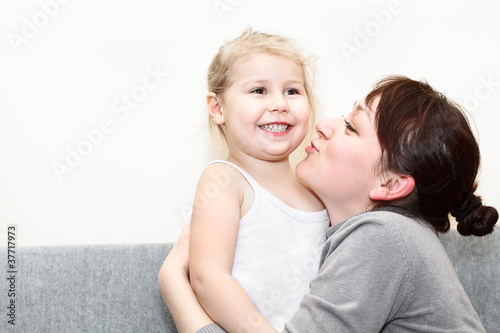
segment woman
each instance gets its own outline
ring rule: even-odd
[[[448,214],[455,216],[460,234],[481,236],[492,232],[499,215],[494,208],[482,205],[480,197],[474,195],[480,158],[478,145],[462,110],[426,84],[403,77],[389,77],[379,82],[364,100],[356,103],[351,113],[344,119],[332,119],[319,122],[317,126],[318,136],[307,149],[308,157],[297,166],[297,176],[316,193],[326,206],[331,222],[321,259],[320,270],[294,317],[286,324],[284,332],[485,332],[437,236],[437,232],[447,232],[450,227]],[[165,261],[159,279],[162,294],[181,332],[223,332],[204,312],[190,288],[187,276],[187,238],[181,238]],[[256,314],[247,320],[256,323],[264,319]]]

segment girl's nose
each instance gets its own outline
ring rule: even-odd
[[[270,101],[268,108],[269,111],[288,112],[289,110],[288,104],[285,97],[280,94],[276,96]]]

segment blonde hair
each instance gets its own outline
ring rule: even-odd
[[[224,93],[232,85],[232,74],[234,66],[237,61],[253,55],[257,53],[267,53],[284,57],[294,62],[302,68],[304,85],[308,98],[310,108],[309,115],[309,137],[312,133],[316,122],[317,104],[316,97],[313,92],[314,72],[314,57],[305,57],[292,40],[282,36],[253,31],[252,28],[247,28],[240,36],[222,45],[210,64],[207,77],[208,90],[214,93],[224,100]],[[225,138],[222,128],[218,125],[209,117],[209,127],[213,137],[217,131],[218,135]]]

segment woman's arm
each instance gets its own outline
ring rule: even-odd
[[[213,324],[213,322],[200,305],[191,287],[188,277],[188,259],[189,237],[189,224],[183,230],[177,242],[174,246],[164,262],[160,270],[158,280],[161,293],[172,315],[179,333],[194,333],[200,328],[206,325]]]
[[[249,185],[241,174],[232,167],[225,164],[217,163],[207,167],[199,181],[193,208],[189,254],[189,270],[192,288],[195,292],[200,303],[210,317],[228,332],[276,332],[272,326],[262,317],[244,290],[231,275],[241,214],[241,207],[244,197],[242,188]]]

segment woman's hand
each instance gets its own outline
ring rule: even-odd
[[[158,280],[159,285],[162,296],[174,320],[179,333],[194,333],[199,329],[213,322],[200,305],[195,294],[191,288],[188,271],[190,226],[188,223],[183,229],[177,241],[165,260],[160,270]]]

